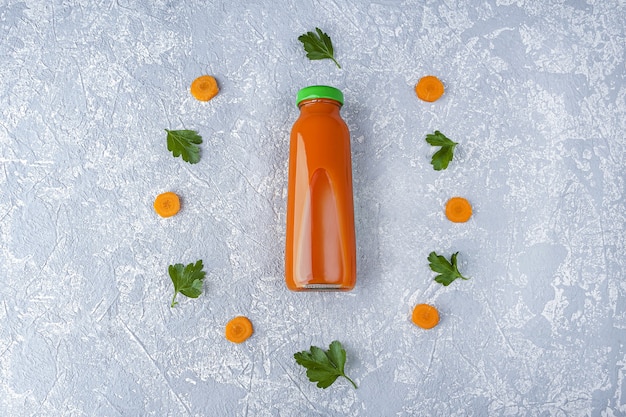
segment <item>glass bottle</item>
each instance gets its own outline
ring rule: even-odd
[[[285,268],[286,282],[289,289],[296,291],[342,291],[351,290],[356,282],[356,249],[353,202],[350,136],[347,126],[339,114],[343,103],[343,95],[340,90],[327,86],[310,86],[300,90],[297,95],[297,104],[301,114],[292,127],[290,140],[286,241]]]

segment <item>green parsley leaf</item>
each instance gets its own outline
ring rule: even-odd
[[[197,145],[202,143],[202,139],[198,132],[191,130],[172,130],[164,129],[167,133],[167,149],[173,153],[174,157],[182,156],[183,160],[192,164],[199,162],[200,158],[200,150]]]
[[[325,389],[334,383],[339,376],[346,378],[356,389],[357,385],[349,377],[345,375],[344,368],[346,360],[346,353],[340,342],[334,341],[330,344],[328,352],[318,347],[311,346],[310,351],[295,352],[294,357],[297,363],[301,365],[307,369],[307,376],[311,382],[317,382],[317,387]]]
[[[458,251],[451,256],[451,262],[447,260],[444,256],[437,255],[435,252],[431,252],[428,257],[430,268],[435,272],[439,273],[434,280],[446,286],[450,285],[455,279],[460,278],[464,280],[470,279],[461,275],[457,266],[457,259]]]
[[[171,279],[174,285],[174,293],[171,304],[171,308],[177,305],[176,297],[179,292],[186,296],[192,298],[198,298],[202,291],[202,285],[206,274],[203,270],[203,265],[202,260],[198,260],[195,264],[191,263],[186,266],[182,264],[169,265],[168,271]]]
[[[330,37],[320,29],[316,28],[317,34],[313,32],[308,32],[298,37],[298,40],[302,42],[308,58],[312,60],[331,59],[340,69],[341,67],[334,57],[334,51]]]
[[[426,137],[426,141],[433,146],[439,146],[441,147],[432,157],[431,163],[436,171],[442,170],[447,168],[449,163],[453,158],[454,148],[458,143],[454,142],[441,133],[441,132],[437,130],[432,134],[428,134]]]

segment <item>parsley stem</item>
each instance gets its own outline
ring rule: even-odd
[[[355,389],[359,389],[358,388],[354,381],[347,376],[346,375],[342,375],[354,386]]]
[[[331,58],[339,69],[341,69],[341,67],[339,63],[338,63],[336,59],[331,57]]]
[[[178,303],[174,300],[176,300],[176,295],[177,297],[178,292],[175,292],[173,296],[171,304],[171,308],[176,307],[174,306]]]

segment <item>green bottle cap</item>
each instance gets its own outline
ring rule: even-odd
[[[316,85],[314,86],[309,86],[301,89],[297,94],[297,107],[304,100],[324,98],[334,100],[338,102],[342,105],[344,100],[343,93],[338,89],[333,87],[320,85]]]

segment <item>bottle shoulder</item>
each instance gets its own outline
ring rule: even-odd
[[[343,119],[339,114],[311,113],[301,114],[296,120],[293,126],[294,130],[295,129],[302,126],[312,125],[316,126],[320,128],[334,128],[339,127],[347,129],[347,125]]]

